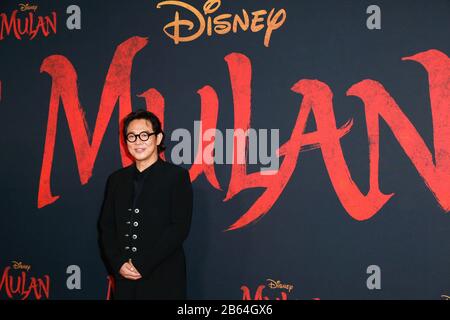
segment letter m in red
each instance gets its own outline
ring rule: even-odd
[[[79,101],[77,85],[77,75],[75,69],[68,59],[60,55],[53,55],[46,58],[41,65],[41,71],[49,74],[52,79],[52,84],[44,151],[38,193],[38,209],[57,201],[59,197],[52,194],[50,182],[57,129],[57,120],[61,102],[66,116],[74,148],[81,183],[86,184],[91,177],[93,168],[101,143],[115,106],[119,104],[119,118],[121,119],[132,111],[130,89],[130,78],[132,63],[135,56],[147,43],[147,39],[140,37],[132,37],[118,46],[113,58],[105,80],[98,113],[93,134],[91,139],[84,113]],[[124,144],[120,143],[120,149],[123,165],[127,165],[132,162],[126,155]]]

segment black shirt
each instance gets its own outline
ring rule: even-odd
[[[136,206],[136,202],[141,192],[146,178],[149,174],[155,167],[159,166],[162,160],[158,157],[157,161],[141,172],[137,168],[135,163],[134,168],[134,175],[133,180],[134,184],[133,195],[133,208],[137,207]]]

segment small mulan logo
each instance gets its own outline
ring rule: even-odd
[[[0,293],[4,298],[11,299],[29,300],[33,299],[38,300],[45,299],[49,299],[50,291],[50,276],[47,274],[41,277],[37,277],[31,274],[31,265],[18,261],[12,261],[10,266],[6,266],[3,270],[3,274],[0,274]]]
[[[21,40],[27,36],[32,41],[37,35],[41,34],[45,37],[47,37],[51,34],[56,34],[57,30],[57,16],[55,11],[51,12],[51,14],[47,16],[41,16],[36,14],[38,7],[37,5],[25,4],[19,4],[19,9],[13,10],[9,16],[5,13],[0,13],[0,40],[4,40],[7,36],[14,35],[16,39]]]

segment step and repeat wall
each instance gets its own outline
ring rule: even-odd
[[[449,299],[450,293],[450,54],[450,4],[449,0],[418,1],[251,0],[165,1],[43,1],[21,2],[9,0],[0,2],[0,111],[2,116],[0,184],[0,299],[110,299],[115,285],[100,257],[97,225],[107,177],[115,170],[133,164],[120,137],[121,120],[132,110],[146,109],[155,113],[163,123],[167,148],[163,159],[189,169],[194,191],[194,209],[190,233],[184,244],[187,258],[188,299],[284,300],[339,299]]]

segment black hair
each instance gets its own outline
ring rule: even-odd
[[[127,129],[132,120],[143,119],[147,120],[151,123],[153,131],[157,134],[162,133],[162,138],[160,143],[157,147],[158,154],[159,153],[163,152],[166,148],[164,144],[164,133],[161,127],[161,123],[158,117],[153,113],[149,111],[142,109],[129,113],[124,119],[123,122],[123,132],[122,132],[125,144],[126,144]]]

